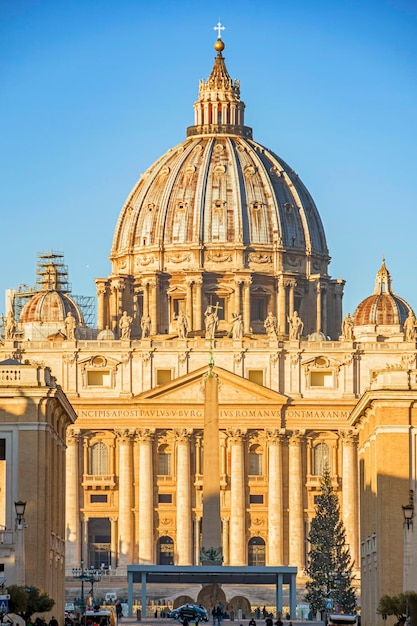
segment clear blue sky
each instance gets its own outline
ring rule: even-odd
[[[254,129],[254,138],[278,154],[296,170],[315,200],[323,220],[332,261],[329,269],[333,278],[346,278],[344,309],[353,313],[357,304],[372,292],[383,254],[393,279],[393,289],[417,310],[416,269],[417,226],[417,0],[257,0],[189,1],[97,0],[0,0],[1,231],[0,262],[0,312],[4,309],[3,293],[6,288],[35,283],[36,253],[50,249],[64,252],[74,294],[95,295],[94,278],[110,274],[109,256],[114,228],[124,200],[142,172],[165,151],[185,139],[186,126],[193,124],[193,104],[197,97],[199,79],[208,77],[214,60],[215,25],[219,18],[224,25],[225,57],[230,75],[241,80],[241,96],[246,105],[245,122]]]

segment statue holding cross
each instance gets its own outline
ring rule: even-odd
[[[215,334],[218,324],[218,310],[223,307],[220,307],[218,301],[215,306],[211,305],[208,305],[206,310],[204,314],[205,320],[205,330],[206,328],[205,337],[207,339],[212,340],[215,338]]]

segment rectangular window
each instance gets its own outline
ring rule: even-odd
[[[87,372],[88,386],[99,386],[110,387],[110,371],[106,370],[99,370],[95,371],[91,370]]]
[[[172,373],[171,369],[157,369],[156,374],[156,384],[158,385],[162,385],[167,383],[171,381],[172,379]]]
[[[333,375],[331,371],[312,371],[310,375],[310,387],[318,387],[333,388]]]
[[[263,456],[262,454],[254,453],[249,453],[249,475],[253,475],[258,476],[262,475],[262,466]]]
[[[90,503],[107,503],[107,495],[105,494],[92,494],[90,497]]]
[[[171,504],[172,502],[172,494],[171,494],[162,493],[158,494],[158,502],[161,503],[167,503]]]
[[[266,315],[265,310],[265,300],[263,299],[257,299],[253,298],[251,302],[251,319],[256,321],[260,321],[265,319]]]
[[[158,458],[158,475],[164,476],[170,476],[171,474],[171,454],[169,453],[159,453]]]
[[[180,312],[184,313],[185,315],[186,311],[186,303],[184,299],[176,299],[173,301],[174,307],[174,314],[176,318]]]
[[[263,385],[264,383],[264,374],[263,370],[254,370],[250,369],[247,373],[247,377],[250,381],[255,383],[259,385]]]
[[[250,504],[263,504],[264,500],[263,495],[261,494],[250,494]]]

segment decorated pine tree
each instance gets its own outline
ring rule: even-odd
[[[356,608],[356,596],[352,585],[354,577],[352,573],[353,564],[351,560],[349,547],[346,541],[344,525],[340,518],[340,509],[338,499],[332,488],[329,468],[325,467],[321,481],[321,493],[316,497],[315,513],[308,538],[309,546],[307,573],[310,579],[307,583],[305,599],[309,604],[312,611],[319,611],[327,608],[333,612],[352,613]]]

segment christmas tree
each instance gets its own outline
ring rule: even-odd
[[[308,538],[310,546],[308,560],[307,573],[310,579],[307,583],[305,598],[313,612],[320,611],[327,608],[330,612],[353,613],[356,608],[356,598],[352,583],[354,579],[352,572],[353,564],[351,560],[349,547],[346,541],[344,525],[340,517],[340,508],[338,498],[332,487],[329,468],[325,466],[321,482],[321,493],[316,497],[315,516],[312,520],[311,528]]]

